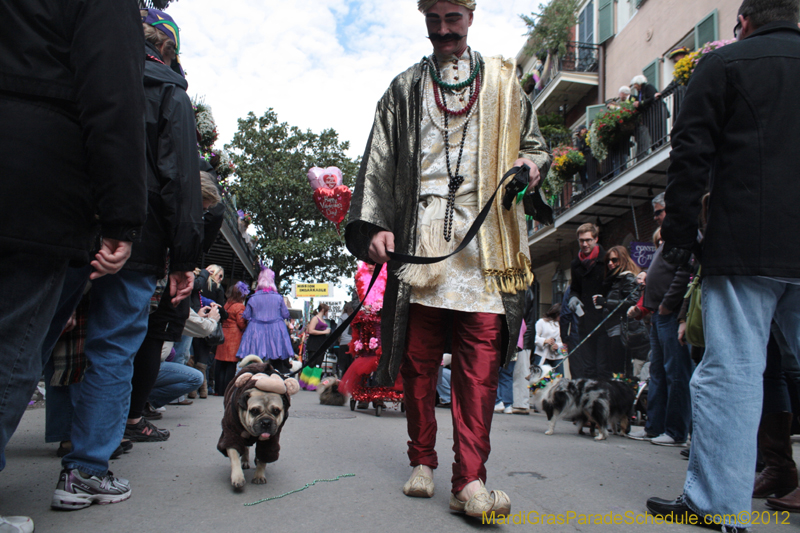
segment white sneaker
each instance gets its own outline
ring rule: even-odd
[[[20,516],[8,516],[4,517],[0,516],[0,533],[32,533],[34,530],[34,524],[31,518]]]
[[[495,406],[494,408],[494,412],[503,412],[504,408],[504,404],[502,402],[498,402]]]
[[[686,447],[686,441],[676,441],[671,437],[665,433],[657,437],[651,439],[650,442],[655,445],[674,447]]]
[[[511,405],[509,405],[505,407],[502,412],[505,414],[512,414],[513,412],[513,406]]]

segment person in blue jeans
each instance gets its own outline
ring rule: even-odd
[[[678,267],[665,261],[662,256],[663,244],[656,250],[647,275],[647,282],[645,287],[644,306],[653,313],[651,330],[650,377],[648,386],[647,423],[644,429],[630,433],[628,437],[639,440],[649,440],[653,444],[667,446],[686,446],[691,419],[691,404],[689,388],[693,365],[688,347],[679,343],[677,316],[682,305],[691,272],[687,266]]]
[[[500,367],[499,372],[499,379],[497,391],[497,399],[494,411],[509,414],[513,413],[513,364],[511,368]]]
[[[666,192],[666,218],[662,226],[663,258],[673,265],[685,264],[694,250],[702,254],[702,311],[705,353],[691,380],[693,427],[688,469],[682,493],[672,500],[649,498],[646,508],[653,515],[716,523],[716,530],[739,531],[749,527],[755,474],[757,432],[762,409],[762,382],[771,323],[776,322],[796,358],[800,350],[800,248],[797,241],[799,192],[796,147],[800,142],[800,109],[795,88],[800,84],[800,0],[745,0],[739,8],[734,34],[739,41],[706,54],[693,73],[672,132],[672,147]],[[710,193],[708,222],[701,249],[697,249],[698,214],[706,187]]]
[[[62,295],[69,264],[83,264],[99,282],[119,270],[130,256],[132,242],[138,239],[146,217],[145,138],[141,24],[136,3],[128,0],[117,2],[33,2],[0,4],[0,16],[7,25],[0,43],[0,155],[4,167],[0,175],[0,210],[4,216],[0,229],[0,291],[4,304],[0,313],[0,471],[5,467],[5,448],[24,413],[42,371],[42,358],[51,324],[58,320],[59,334],[72,312],[57,313],[60,299],[77,304],[80,294]],[[33,522],[26,517],[0,517],[0,530],[33,531]],[[103,237],[101,245],[95,240],[99,232]],[[1,495],[7,501],[13,500],[10,494]]]
[[[130,416],[134,356],[141,348],[147,332],[149,304],[158,280],[166,275],[167,255],[169,263],[168,283],[162,297],[175,307],[191,293],[194,280],[193,271],[200,256],[203,232],[201,187],[195,134],[196,126],[191,102],[186,92],[187,84],[177,61],[180,41],[177,26],[168,14],[151,9],[140,11],[139,31],[143,31],[144,41],[139,58],[144,64],[143,78],[146,106],[140,117],[146,124],[146,173],[148,196],[147,218],[141,232],[141,241],[134,246],[124,269],[113,276],[105,276],[92,282],[92,300],[87,321],[86,356],[90,362],[73,415],[72,438],[73,450],[62,459],[62,471],[51,501],[51,508],[66,510],[82,509],[94,503],[116,503],[129,498],[131,493],[129,481],[108,474],[108,460],[123,436],[150,435],[157,429],[142,417],[136,423],[125,425]]]

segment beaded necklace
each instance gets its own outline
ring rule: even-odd
[[[432,122],[440,131],[444,137],[446,164],[448,175],[448,191],[443,230],[445,241],[450,242],[452,238],[452,231],[456,192],[463,182],[465,178],[459,174],[464,147],[470,122],[481,87],[480,71],[483,65],[482,60],[478,57],[477,65],[473,53],[469,50],[470,68],[470,77],[464,82],[453,84],[448,84],[442,81],[438,63],[435,55],[430,59],[426,60],[426,66],[433,82],[434,99],[443,116],[443,128],[436,122],[430,112],[430,107],[426,100],[426,109]],[[469,103],[462,110],[454,111],[447,107],[446,92],[457,95],[459,90],[469,87],[470,94]],[[451,166],[449,134],[458,129],[463,129],[454,173]],[[449,119],[451,115],[455,117],[466,115],[462,128],[457,126],[450,130]]]

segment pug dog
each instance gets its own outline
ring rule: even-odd
[[[224,402],[224,413],[222,423],[222,434],[217,446],[218,451],[229,458],[231,463],[231,483],[235,490],[241,491],[245,484],[244,470],[249,468],[249,447],[256,445],[255,457],[256,471],[251,483],[262,484],[267,482],[265,475],[265,464],[278,461],[280,449],[280,434],[289,414],[290,396],[299,391],[299,385],[294,378],[284,378],[274,370],[270,363],[265,363],[255,356],[249,356],[243,360],[241,369],[226,390]]]

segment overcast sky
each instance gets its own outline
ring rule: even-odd
[[[416,10],[416,0],[241,0],[224,2],[205,0],[179,0],[167,8],[181,29],[181,60],[187,75],[190,96],[202,96],[213,111],[220,135],[218,147],[230,141],[237,128],[237,119],[252,111],[259,116],[270,107],[275,109],[280,120],[315,132],[334,127],[340,139],[350,141],[350,156],[357,156],[363,152],[370,130],[376,103],[394,77],[431,51],[422,15]],[[540,1],[500,0],[479,0],[474,22],[469,35],[469,43],[484,55],[515,56],[524,43],[525,25],[517,15],[535,10]]]

